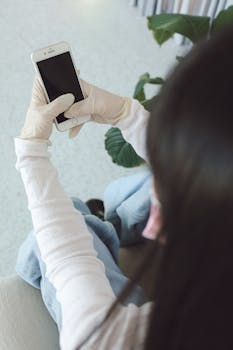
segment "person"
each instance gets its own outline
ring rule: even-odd
[[[208,41],[196,45],[169,76],[150,112],[146,112],[140,102],[117,96],[84,82],[82,83],[88,97],[83,102],[73,103],[73,97],[69,94],[47,104],[37,79],[33,89],[32,100],[21,135],[15,141],[17,160],[16,167],[21,173],[28,199],[34,228],[34,235],[39,247],[42,259],[46,266],[46,276],[56,290],[56,297],[61,305],[62,321],[60,335],[61,349],[148,349],[165,350],[228,349],[233,349],[232,323],[233,319],[232,295],[233,291],[232,275],[233,271],[233,190],[232,186],[233,170],[233,102],[232,93],[233,69],[233,28],[215,33]],[[65,110],[68,118],[91,113],[93,122],[106,123],[119,127],[127,141],[131,143],[139,155],[145,158],[150,164],[154,182],[153,188],[158,195],[160,206],[154,201],[156,208],[152,207],[148,231],[151,241],[140,274],[149,268],[156,270],[155,278],[151,282],[154,286],[154,298],[139,305],[131,302],[123,306],[122,301],[134,289],[134,281],[128,282],[124,290],[116,296],[106,275],[104,265],[97,256],[92,237],[80,212],[76,210],[57,179],[57,173],[49,158],[48,143],[54,117]],[[77,135],[77,128],[71,132]]]

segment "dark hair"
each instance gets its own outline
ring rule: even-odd
[[[168,350],[233,349],[233,281],[233,126],[233,29],[229,28],[215,34],[207,41],[196,45],[171,74],[162,88],[156,103],[152,109],[147,132],[147,144],[148,154],[155,180],[155,185],[162,207],[163,226],[160,235],[165,236],[166,244],[160,247],[158,241],[149,243],[149,251],[141,268],[110,309],[104,321],[117,312],[117,306],[129,293],[140,276],[150,265],[155,271],[159,264],[156,258],[158,251],[160,258],[158,275],[154,277],[154,297],[155,303],[150,316],[148,331],[145,341],[144,349]]]
[[[189,349],[233,349],[233,299],[233,162],[233,27],[213,35],[211,39],[196,46],[177,67],[162,89],[158,101],[151,114],[147,132],[147,145],[150,162],[155,176],[155,184],[162,205],[163,233],[166,237],[166,244],[160,266],[155,297],[156,304],[150,318],[150,324],[145,348],[160,350],[170,349],[174,350]]]

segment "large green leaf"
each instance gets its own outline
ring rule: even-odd
[[[222,10],[214,20],[212,24],[212,28],[211,31],[215,31],[217,29],[227,25],[233,25],[233,6],[231,6],[226,9],[227,10]]]
[[[200,39],[207,36],[209,30],[209,26],[210,18],[205,16],[193,16],[181,14],[169,14],[163,13],[165,14],[155,15],[148,17],[148,25],[149,29],[153,31],[154,38],[159,43],[157,44],[161,45],[171,37],[174,33],[178,33],[190,39],[194,43]]]
[[[125,140],[122,135],[121,131],[118,128],[114,127],[109,129],[105,135],[105,148],[110,156],[111,156],[113,162],[124,167],[130,168],[131,167],[135,167],[140,165],[145,162],[144,161],[143,159],[138,156],[131,145],[127,142]]]
[[[141,102],[145,101],[146,99],[144,88],[146,84],[156,84],[160,85],[163,84],[164,80],[163,79],[159,77],[151,78],[149,74],[150,73],[144,73],[139,79],[138,83],[136,85],[133,97]]]

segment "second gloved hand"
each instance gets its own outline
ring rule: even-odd
[[[91,117],[94,122],[107,124],[114,125],[119,121],[127,117],[129,114],[131,106],[131,99],[127,97],[122,97],[111,93],[107,91],[90,84],[80,79],[83,91],[86,98],[80,102],[74,103],[68,111],[66,111],[65,116],[66,118],[78,117],[86,115],[91,115]],[[76,136],[80,129],[80,126],[71,129],[70,133],[70,137]]]

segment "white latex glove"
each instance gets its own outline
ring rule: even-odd
[[[119,121],[125,118],[129,115],[131,104],[131,99],[127,97],[122,97],[111,93],[107,91],[90,84],[80,79],[79,79],[84,93],[85,99],[73,104],[69,110],[65,112],[65,117],[70,118],[74,117],[78,117],[87,115],[91,115],[92,121],[99,123],[114,125]],[[70,129],[70,137],[75,137],[78,133],[81,127],[82,126],[78,126]]]
[[[65,94],[58,97],[58,98],[47,104],[47,100],[43,89],[38,79],[36,78],[33,85],[31,101],[29,107],[26,117],[25,123],[21,131],[20,138],[25,139],[32,139],[35,141],[48,141],[52,132],[53,121],[55,117],[67,110],[74,102],[74,96],[71,94]]]

